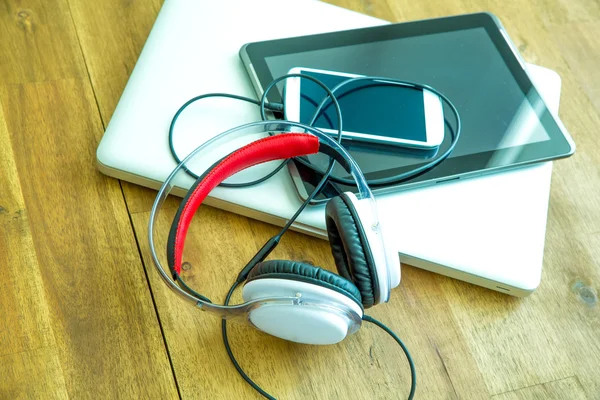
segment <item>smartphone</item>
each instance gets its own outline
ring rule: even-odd
[[[415,149],[431,150],[439,147],[444,138],[444,123],[443,106],[440,97],[430,91],[395,85],[383,82],[358,81],[347,84],[334,93],[340,106],[343,120],[343,139],[348,140],[399,146]],[[316,83],[308,79],[300,78],[288,78],[284,86],[285,118],[291,121],[310,124],[319,104],[327,97],[326,91]],[[331,89],[350,78],[361,77],[362,75],[298,67],[290,69],[289,73],[305,74],[314,77]],[[338,123],[336,110],[333,102],[329,101],[312,125],[334,136],[338,133]]]

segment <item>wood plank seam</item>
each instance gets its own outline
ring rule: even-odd
[[[172,370],[167,372],[164,343],[156,328],[156,309],[144,299],[148,286],[138,271],[128,271],[129,277],[124,280],[118,265],[127,257],[137,268],[141,267],[139,253],[132,249],[131,223],[122,224],[125,210],[120,204],[123,195],[114,192],[116,182],[110,182],[93,169],[94,149],[100,136],[100,118],[94,122],[97,111],[89,76],[83,71],[83,56],[77,48],[72,19],[64,2],[52,5],[34,2],[28,14],[34,20],[39,19],[39,31],[26,32],[27,39],[33,43],[61,43],[54,36],[61,36],[70,52],[64,52],[60,46],[17,46],[23,33],[16,28],[10,12],[0,15],[3,43],[13,44],[16,55],[14,63],[2,63],[2,77],[11,76],[0,86],[10,139],[24,200],[34,241],[29,245],[42,271],[44,290],[52,312],[51,329],[43,333],[48,339],[53,333],[58,344],[59,362],[58,367],[68,371],[66,378],[69,395],[92,393],[98,389],[108,396],[111,387],[122,393],[157,389],[174,394]],[[33,63],[21,61],[35,58],[36,54],[46,55],[45,65],[57,65],[44,70],[44,62],[36,71],[28,73],[21,71]],[[107,284],[86,297],[84,288],[95,284],[85,280],[84,272],[96,275],[96,284]],[[116,345],[106,351],[98,346],[105,343]],[[16,12],[25,2],[14,3]],[[128,293],[123,290],[126,283],[136,285],[127,287]],[[110,293],[108,285],[116,291],[115,296]],[[140,365],[141,360],[151,361],[145,365]],[[127,342],[130,333],[134,343]],[[17,323],[8,329],[19,328]],[[129,364],[135,368],[121,368]],[[63,179],[66,190],[61,189]],[[113,215],[114,224],[108,222]]]
[[[158,324],[166,351],[177,392],[180,399],[182,399],[182,396],[180,386],[173,361],[163,325],[156,301],[154,292],[151,286],[150,279],[148,275],[148,267],[145,262],[137,233],[133,222],[132,215],[129,211],[129,207],[127,203],[123,189],[122,183],[119,179],[119,184],[127,212],[133,235],[139,255],[147,285],[151,298],[157,319]]]
[[[119,186],[124,204],[128,215],[129,222],[144,274],[148,290],[153,304],[154,312],[156,317],[171,370],[178,395],[180,399],[182,398],[180,389],[169,348],[167,342],[159,312],[157,306],[154,294],[151,288],[146,266],[143,259],[141,249],[139,243],[139,239],[135,230],[123,188],[122,182],[119,179]],[[83,49],[78,29],[73,16],[71,5],[71,1],[67,1],[69,14],[77,42],[81,55],[89,83],[92,90],[93,97],[103,130],[105,130],[107,122],[101,111],[96,89],[93,80],[91,76],[87,58]]]
[[[80,51],[87,77],[88,78],[94,99],[94,100],[103,129],[104,131],[106,128],[106,123],[102,114],[99,103],[97,95],[95,86],[91,76],[88,64],[88,60],[86,58],[79,35],[71,7],[71,1],[67,0],[67,4],[71,21],[77,42],[78,47]]]

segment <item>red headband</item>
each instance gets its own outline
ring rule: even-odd
[[[212,169],[208,171],[196,181],[182,202],[176,215],[171,229],[167,246],[168,262],[171,271],[180,275],[184,242],[189,226],[194,215],[200,205],[211,191],[222,182],[231,176],[245,169],[261,163],[313,154],[319,152],[319,140],[315,135],[299,134],[279,134],[255,141],[233,152]]]

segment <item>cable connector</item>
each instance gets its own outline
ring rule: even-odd
[[[284,106],[282,103],[272,102],[271,103],[267,103],[265,104],[265,108],[269,110],[279,112],[283,112],[284,110]]]
[[[266,257],[267,257],[280,241],[281,236],[278,235],[273,237],[268,241],[265,244],[257,253],[247,264],[242,270],[239,274],[236,280],[238,284],[244,281],[253,267],[260,262],[264,261]]]

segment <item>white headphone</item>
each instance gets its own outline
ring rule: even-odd
[[[364,309],[389,300],[391,289],[400,284],[400,261],[397,253],[384,245],[382,222],[378,218],[375,200],[358,166],[344,148],[331,138],[317,130],[302,124],[286,122],[287,128],[304,130],[309,133],[281,133],[255,141],[231,153],[199,177],[185,196],[173,221],[168,239],[167,256],[171,277],[160,264],[153,238],[157,213],[174,184],[175,178],[196,155],[212,142],[207,142],[186,157],[171,174],[162,186],[152,209],[149,228],[150,246],[154,262],[162,277],[173,290],[202,309],[214,313],[223,318],[242,320],[271,335],[290,341],[311,344],[332,344],[343,340],[347,335],[357,331],[361,325]],[[339,163],[353,176],[358,188],[358,195],[348,192],[329,200],[325,208],[327,230],[333,256],[339,275],[307,263],[285,260],[272,260],[259,262],[239,274],[238,281],[243,283],[243,304],[227,306],[213,304],[207,298],[192,291],[182,289],[174,280],[179,280],[185,236],[193,216],[210,191],[230,176],[252,166],[266,162],[314,154],[321,151]],[[272,127],[272,122],[262,121],[234,128],[217,136],[214,140],[252,126]],[[262,260],[271,249],[263,251]]]

